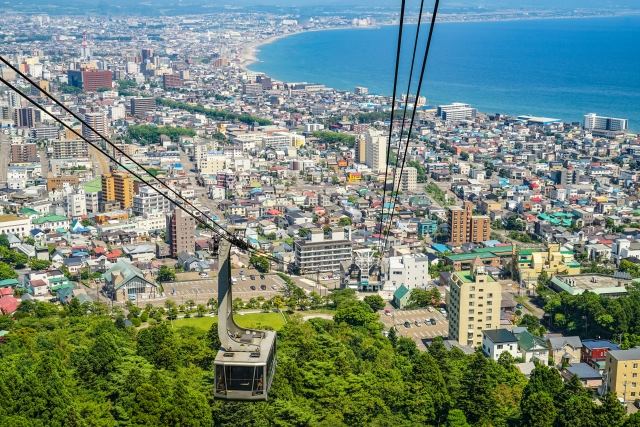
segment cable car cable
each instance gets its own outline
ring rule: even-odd
[[[402,138],[408,105],[410,90],[412,82],[415,62],[417,48],[418,44],[423,13],[424,0],[421,0],[417,24],[416,33],[414,41],[411,63],[405,100],[398,143],[397,155],[394,164],[394,169],[391,192],[392,198],[395,190],[396,177]],[[382,257],[386,246],[382,245],[380,251]],[[387,226],[383,227],[381,223],[381,234],[383,234]],[[384,204],[383,202],[382,217],[384,217]],[[386,189],[386,175],[384,188]],[[387,153],[391,153],[389,149]]]
[[[401,5],[396,54],[393,89],[392,94],[392,100],[391,113],[387,146],[387,157],[391,147],[392,134],[395,111],[395,105],[397,90],[397,85],[401,52],[405,12],[406,0],[402,0]],[[385,172],[383,184],[383,194],[380,219],[380,233],[383,234],[382,226],[383,224],[384,208],[386,201],[386,185],[388,174],[388,157],[385,163]],[[380,254],[382,258],[382,250]]]
[[[416,92],[416,99],[414,108],[411,115],[411,119],[409,129],[399,176],[400,176],[401,178],[405,163],[414,122],[417,109],[417,101],[421,91],[425,70],[432,40],[433,33],[435,26],[439,5],[439,0],[435,0],[434,8],[431,19],[430,27],[421,68],[421,71]],[[397,193],[393,199],[392,209],[388,227],[391,227],[393,219],[395,207],[398,197]],[[385,248],[388,240],[388,232],[384,242]]]

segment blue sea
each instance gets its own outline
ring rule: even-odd
[[[640,131],[640,17],[620,17],[616,18],[542,20],[469,23],[440,23],[436,26],[422,92],[432,105],[457,101],[470,103],[482,112],[538,115],[579,122],[585,113],[593,112],[630,119],[630,127]],[[371,93],[390,95],[392,90],[397,27],[387,26],[369,29],[330,30],[297,34],[260,47],[258,61],[249,67],[283,81],[321,83],[341,90],[352,90],[356,86],[368,87]],[[406,27],[402,57],[404,79],[397,92],[405,92],[413,38],[417,25]],[[423,26],[420,33],[425,36],[429,28]],[[421,57],[416,62],[416,68],[420,67]]]

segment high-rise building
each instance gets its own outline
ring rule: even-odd
[[[130,102],[130,106],[131,114],[134,116],[140,117],[144,116],[148,113],[155,111],[156,105],[155,98],[132,98]]]
[[[11,144],[11,163],[26,163],[37,162],[38,158],[37,152],[37,148],[35,143],[23,143],[19,144]]]
[[[142,48],[141,53],[141,58],[143,63],[148,60],[152,60],[150,59],[152,58],[154,53],[153,48]]]
[[[476,118],[477,110],[473,108],[468,104],[462,103],[453,103],[451,104],[438,106],[437,114],[442,120],[452,122],[468,120],[472,120]]]
[[[82,89],[89,92],[94,92],[100,89],[112,89],[113,84],[113,75],[111,71],[105,70],[68,70],[67,73],[68,84]]]
[[[298,240],[294,242],[295,264],[301,274],[308,272],[339,272],[342,261],[351,261],[352,257],[352,251],[351,232],[350,228],[335,227],[331,231],[329,238],[325,237],[323,229],[318,228],[312,229],[306,240]]]
[[[416,191],[417,187],[417,169],[413,167],[405,167],[402,171],[400,178],[399,186],[399,190],[405,192],[412,191]]]
[[[133,199],[133,213],[141,216],[144,215],[168,214],[170,212],[172,205],[170,201],[166,199],[163,195],[154,190],[150,186],[144,185],[139,188],[137,193]]]
[[[106,136],[107,128],[107,118],[105,112],[87,112],[84,116],[86,123],[94,129],[101,134]],[[100,137],[85,125],[83,123],[82,128],[82,136],[93,142],[101,141]]]
[[[454,246],[458,246],[468,242],[477,243],[489,240],[491,231],[490,220],[488,216],[478,215],[473,215],[473,203],[467,201],[463,208],[455,206],[448,208],[448,222],[450,233],[450,243]]]
[[[103,205],[112,202],[118,202],[121,209],[130,209],[133,205],[134,185],[132,176],[124,172],[114,172],[116,173],[104,174],[101,178],[101,184],[102,188],[101,201]]]
[[[89,157],[88,143],[81,139],[72,139],[68,140],[55,140],[52,142],[53,152],[52,157],[55,159],[72,159],[85,158]]]
[[[172,257],[176,259],[181,252],[194,253],[195,249],[195,232],[196,224],[195,219],[180,209],[176,207],[171,214],[167,216],[167,237]]]
[[[584,116],[584,128],[587,130],[608,131],[615,132],[625,132],[628,128],[628,121],[627,119],[599,116],[594,113],[589,113]]]
[[[23,107],[14,109],[14,122],[16,127],[25,127],[29,128],[34,127],[36,123],[40,122],[41,118],[40,110],[35,110],[30,107]]]
[[[471,271],[462,271],[454,272],[451,277],[450,290],[446,297],[447,308],[449,316],[449,339],[455,340],[461,345],[478,347],[482,344],[483,330],[499,329],[500,325],[501,293],[501,285],[485,272],[485,267],[480,259],[475,260]]]
[[[366,95],[370,92],[369,91],[367,87],[357,86],[355,88],[355,94],[358,95]]]
[[[164,74],[163,77],[163,86],[165,90],[171,89],[174,88],[179,88],[183,87],[183,81],[181,77],[179,75],[175,74]]]
[[[386,140],[382,132],[371,128],[365,134],[365,164],[371,168],[375,172],[384,171],[387,160]]]
[[[40,125],[35,127],[30,130],[30,137],[36,139],[44,140],[45,139],[49,140],[58,139],[60,134],[60,130],[57,126],[51,125]]]
[[[75,191],[67,195],[67,215],[73,218],[83,217],[87,215],[87,209],[85,193],[83,189],[80,188]]]

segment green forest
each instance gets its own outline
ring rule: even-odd
[[[278,367],[268,402],[230,402],[212,399],[213,382],[212,365],[219,343],[215,324],[207,331],[186,327],[174,328],[171,323],[161,320],[139,328],[127,327],[120,317],[114,322],[103,305],[73,303],[63,308],[47,303],[24,303],[13,319],[0,316],[0,329],[10,330],[0,348],[0,426],[390,426],[618,426],[640,426],[639,416],[628,417],[613,395],[606,395],[598,405],[578,381],[564,384],[556,370],[539,365],[528,381],[516,368],[506,353],[497,363],[478,353],[467,355],[456,349],[447,351],[441,341],[435,341],[427,352],[419,351],[413,341],[398,337],[393,330],[385,338],[377,315],[367,303],[357,300],[352,292],[338,291],[330,296],[335,313],[334,320],[314,319],[304,322],[294,315],[278,335]]]
[[[186,103],[163,98],[157,98],[155,102],[159,105],[177,109],[181,109],[193,113],[203,114],[209,118],[218,120],[237,121],[249,124],[257,123],[260,125],[269,125],[273,123],[270,120],[244,113],[243,114],[239,114],[223,110],[213,109],[207,108],[201,105]]]

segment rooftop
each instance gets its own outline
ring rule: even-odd
[[[597,274],[583,274],[571,276],[556,276],[552,278],[551,283],[552,287],[561,292],[563,291],[573,295],[579,295],[587,291],[595,293],[599,295],[618,295],[628,293],[626,288],[632,280]]]
[[[628,360],[640,360],[640,347],[636,347],[631,349],[625,350],[612,350],[608,353],[615,359],[619,361]]]
[[[486,335],[493,343],[504,343],[517,342],[516,336],[510,331],[506,329],[496,329],[494,330],[486,330],[482,332]]]

